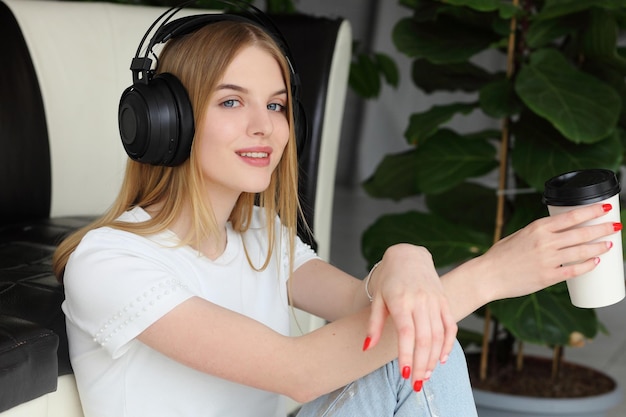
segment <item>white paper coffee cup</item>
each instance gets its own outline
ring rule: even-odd
[[[584,205],[609,203],[613,209],[604,216],[585,223],[580,226],[609,222],[621,223],[619,198],[620,186],[615,173],[609,170],[597,169],[589,169],[566,173],[548,180],[545,185],[544,202],[548,208],[550,215],[562,213]],[[624,299],[626,292],[624,280],[624,264],[622,250],[621,231],[598,240],[604,241],[610,241],[614,244],[611,249],[600,257],[600,262],[592,271],[568,280],[567,285],[572,304],[578,307],[587,308],[593,308],[602,307],[614,304]]]

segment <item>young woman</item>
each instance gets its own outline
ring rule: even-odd
[[[455,340],[456,322],[490,300],[527,294],[595,268],[599,255],[611,249],[606,242],[589,243],[622,227],[609,223],[572,230],[576,225],[604,214],[612,207],[597,205],[539,220],[495,245],[490,251],[439,278],[427,249],[406,244],[390,247],[365,282],[347,275],[319,259],[295,234],[298,213],[295,142],[289,67],[282,50],[262,28],[253,24],[227,20],[208,24],[168,41],[159,57],[158,72],[173,74],[187,90],[193,111],[195,132],[189,158],[175,167],[151,165],[129,160],[121,192],[110,211],[92,225],[65,240],[55,254],[54,269],[65,285],[66,297],[64,304],[71,355],[85,416],[190,416],[285,416],[280,393],[305,403],[300,416],[434,416],[463,417],[476,415],[463,354]],[[329,321],[322,329],[297,337],[289,337],[290,305],[308,311]]]

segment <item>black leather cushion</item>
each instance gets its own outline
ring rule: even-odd
[[[0,314],[0,388],[0,412],[55,390],[57,385],[57,367],[56,352],[59,339],[58,335],[33,323],[14,317]]]
[[[30,222],[0,227],[0,314],[9,315],[35,323],[44,328],[54,331],[60,338],[58,353],[58,375],[72,373],[69,358],[64,316],[61,307],[64,297],[63,289],[52,273],[51,258],[57,244],[69,233],[85,225],[93,219],[89,217],[66,217]],[[0,356],[0,368],[2,363]]]
[[[63,289],[52,273],[51,260],[55,247],[67,234],[91,221],[90,217],[68,217],[36,221],[0,226],[0,411],[7,409],[55,390],[58,376],[71,373],[64,315],[60,307],[64,297]]]

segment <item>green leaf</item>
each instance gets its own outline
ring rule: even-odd
[[[371,263],[381,259],[386,249],[393,244],[402,243],[408,243],[425,246],[431,253],[436,266],[441,267],[463,261],[484,253],[489,247],[491,242],[489,237],[458,225],[450,223],[435,215],[412,211],[407,213],[382,215],[364,233],[362,237],[362,251],[365,258]]]
[[[479,184],[469,182],[465,182],[441,194],[430,194],[426,195],[426,203],[428,211],[441,217],[454,224],[467,225],[473,229],[487,235],[492,235],[495,227],[496,209],[496,190],[484,186]]]
[[[372,98],[378,96],[381,88],[380,77],[377,65],[367,54],[358,54],[355,61],[352,62],[350,66],[349,81],[349,86],[358,94],[364,98]]]
[[[584,66],[584,70],[602,80],[608,85],[620,96],[622,104],[618,122],[618,127],[626,128],[626,65],[621,69],[618,61],[601,61],[587,60]],[[626,60],[623,60],[625,64]]]
[[[431,194],[440,193],[448,190],[463,182],[468,178],[481,176],[493,170],[498,164],[496,160],[496,149],[492,144],[485,140],[468,139],[449,130],[444,130],[439,131],[421,146],[417,150],[416,158],[418,162],[415,168],[416,178],[418,189],[425,193]]]
[[[481,109],[488,115],[494,118],[505,118],[520,112],[522,108],[522,104],[515,93],[513,85],[511,81],[505,78],[502,78],[486,85],[480,90],[479,101]]]
[[[380,94],[381,86],[381,75],[387,83],[396,88],[399,82],[399,70],[394,60],[387,55],[382,53],[368,54],[364,53],[355,54],[350,67],[349,82],[349,86],[358,94],[364,98],[372,98],[376,97]]]
[[[392,33],[393,42],[398,50],[410,57],[417,58],[425,58],[434,63],[456,63],[466,61],[476,54],[488,48],[497,39],[493,33],[478,30],[474,27],[464,26],[459,22],[444,16],[440,16],[436,22],[417,22],[410,18],[401,19],[395,26]]]
[[[460,91],[471,92],[476,91],[496,77],[483,69],[469,62],[464,62],[453,64],[434,64],[425,59],[415,59],[412,65],[412,77],[414,84],[426,93],[431,93],[438,90],[445,91]]]
[[[526,41],[529,47],[533,49],[537,49],[548,45],[552,42],[567,35],[572,33],[580,28],[585,22],[578,16],[557,19],[535,20],[532,21],[526,34]]]
[[[414,149],[400,154],[386,155],[376,169],[372,176],[365,181],[363,185],[366,192],[371,196],[377,198],[389,198],[395,200],[399,200],[403,198],[419,194],[415,177],[415,168],[418,164],[417,155]]]
[[[504,2],[500,0],[446,0],[446,3],[455,6],[465,6],[474,10],[482,12],[498,11],[501,17],[507,19],[511,17],[517,13],[518,9],[509,2]]]
[[[583,49],[586,56],[591,58],[606,57],[611,57],[616,54],[617,34],[618,28],[614,17],[609,13],[604,10],[598,9],[592,9],[589,14],[589,20],[587,23],[587,28],[583,33]]]
[[[387,55],[382,53],[377,53],[374,55],[375,59],[376,65],[379,71],[384,77],[384,78],[388,84],[394,87],[397,87],[399,82],[399,71],[397,65],[393,59]]]
[[[441,10],[447,7],[444,3],[441,3],[437,1],[427,0],[399,0],[399,4],[412,10],[413,12],[413,18],[417,21],[426,21],[435,19]]]
[[[548,216],[547,208],[543,203],[541,193],[534,191],[530,191],[529,187],[525,187],[514,191],[518,193],[514,197],[514,204],[512,207],[512,214],[507,219],[505,223],[505,228],[503,236],[507,236],[526,226],[535,220],[544,217]]]
[[[500,2],[499,0],[446,0],[447,3],[456,6],[465,6],[473,9],[479,11],[494,11],[499,10]]]
[[[410,116],[409,125],[404,134],[409,144],[412,144],[416,146],[420,145],[424,142],[438,130],[440,126],[448,121],[457,114],[463,114],[467,115],[477,107],[477,103],[454,103],[449,105],[435,106],[425,112],[420,113],[416,113]]]
[[[294,13],[297,11],[295,5],[293,4],[293,0],[267,0],[267,13]]]
[[[592,8],[603,8],[611,10],[619,10],[624,8],[624,4],[623,0],[546,0],[544,6],[536,16],[537,19],[549,19],[572,14]]]
[[[626,130],[622,129],[618,129],[617,131],[619,140],[622,146],[622,148],[626,153]],[[622,161],[626,161],[626,154],[625,154],[622,159]]]
[[[626,59],[619,55],[617,48],[618,38],[618,28],[615,16],[607,11],[599,9],[592,9],[589,14],[589,20],[586,25],[587,29],[583,33],[582,41],[583,53],[585,57],[585,61],[591,60],[596,61],[603,67],[610,66],[621,72],[623,76],[626,75]],[[622,85],[624,84],[622,76]]]
[[[376,64],[373,61],[367,54],[358,54],[356,62],[351,62],[349,78],[349,84],[351,88],[365,98],[377,97],[380,92],[380,78]]]
[[[577,308],[572,305],[564,283],[554,287],[523,297],[501,300],[491,303],[490,307],[493,315],[499,322],[517,338],[525,342],[548,346],[561,345],[567,345],[571,332],[579,332],[590,339],[596,336],[599,326],[598,320],[594,310]]]
[[[515,172],[536,190],[542,191],[546,180],[561,173],[579,169],[592,168],[603,168],[617,171],[623,160],[623,147],[616,132],[593,145],[575,144],[562,137],[550,124],[534,115],[526,113],[511,127],[515,138],[515,146],[512,150],[512,161]]]
[[[515,84],[515,90],[525,104],[536,113],[548,120],[567,138],[576,143],[594,143],[609,135],[615,128],[621,108],[621,98],[608,86],[596,78],[574,68],[563,55],[553,49],[543,49],[532,54],[530,64],[521,68]]]

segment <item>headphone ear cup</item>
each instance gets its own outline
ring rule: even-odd
[[[124,91],[120,100],[118,112],[118,123],[123,146],[130,158],[136,161],[153,165],[174,166],[181,164],[189,157],[195,129],[194,125],[193,110],[186,90],[180,81],[170,73],[163,73],[157,75],[146,83],[138,82]]]

